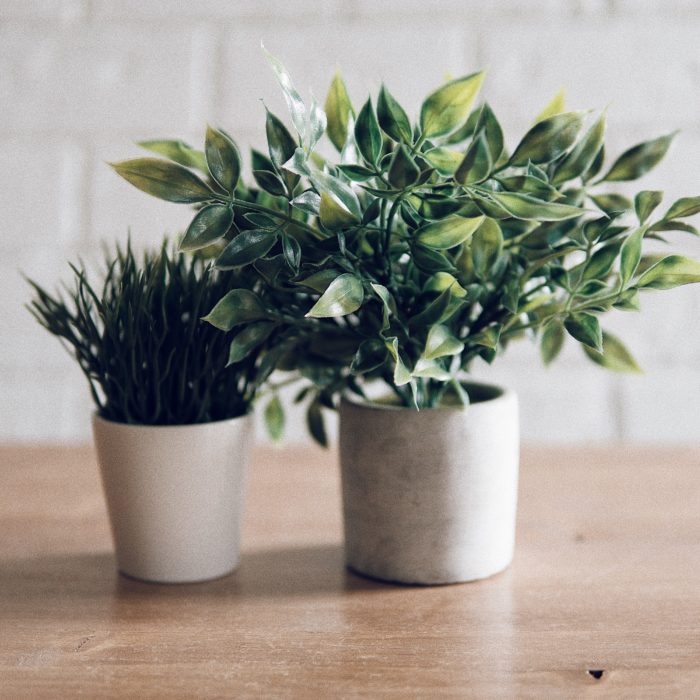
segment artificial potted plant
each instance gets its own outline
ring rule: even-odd
[[[202,258],[187,259],[182,253],[171,254],[167,246],[138,258],[129,246],[106,254],[106,268],[101,286],[93,286],[86,271],[73,266],[74,284],[55,296],[33,282],[34,297],[29,308],[38,321],[72,351],[88,381],[96,409],[93,418],[93,429],[120,572],[139,579],[168,583],[199,581],[222,576],[237,567],[244,490],[252,438],[250,408],[258,384],[257,355],[251,354],[241,361],[239,336],[232,340],[200,319],[225,292],[242,282],[240,274],[215,272]],[[237,366],[227,366],[231,351]]]
[[[700,196],[679,199],[658,216],[662,192],[645,190],[629,200],[609,186],[641,177],[664,157],[674,134],[636,145],[605,166],[605,116],[564,111],[559,99],[552,102],[510,152],[497,118],[486,102],[473,107],[484,75],[477,73],[447,82],[425,98],[415,124],[385,86],[356,112],[339,75],[334,78],[323,111],[316,102],[305,104],[281,63],[268,54],[289,106],[294,135],[269,111],[266,118],[268,154],[252,151],[254,186],[246,187],[239,178],[229,188],[199,188],[202,206],[185,235],[190,247],[223,241],[217,267],[249,270],[277,292],[280,334],[274,361],[297,369],[313,383],[298,395],[309,400],[309,428],[324,442],[321,406],[339,407],[347,564],[355,570],[384,579],[414,583],[442,583],[483,578],[506,568],[513,554],[518,462],[518,404],[511,390],[468,382],[469,369],[478,358],[489,363],[513,340],[528,334],[539,340],[545,364],[556,358],[567,336],[580,343],[589,359],[612,370],[639,371],[635,360],[619,339],[601,329],[599,317],[611,309],[638,310],[640,290],[665,289],[700,281],[700,263],[677,254],[648,254],[648,246],[671,230],[698,234],[684,219],[700,211]],[[171,183],[197,177],[187,165],[194,150],[176,141],[143,144],[171,160],[144,158],[114,164],[118,173],[145,192],[177,202]],[[241,317],[238,290],[231,290],[214,308],[209,318],[222,329],[258,319]],[[231,168],[240,174],[238,149],[226,133],[209,129],[205,151],[212,137],[227,139]],[[326,161],[315,150],[325,132],[340,154],[339,162]],[[230,213],[236,223],[227,227],[201,221],[206,210]],[[387,396],[371,402],[366,389],[373,381],[385,386]],[[261,319],[270,311],[261,300],[253,305]]]

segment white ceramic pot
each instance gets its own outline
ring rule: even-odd
[[[238,565],[240,536],[246,481],[253,434],[252,416],[245,416],[211,423],[175,426],[145,426],[116,423],[93,415],[93,430],[115,546],[119,570],[132,577],[152,582],[177,583],[201,581],[220,577],[232,571]]]
[[[383,404],[358,403],[353,399],[343,399],[340,408],[340,447],[344,516],[346,564],[354,571],[384,580],[417,584],[441,584],[483,579],[508,567],[514,550],[519,452],[518,402],[514,392],[483,384],[466,384],[473,403],[467,407],[416,410]]]

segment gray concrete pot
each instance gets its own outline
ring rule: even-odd
[[[512,560],[514,545],[519,453],[518,402],[513,392],[489,385],[466,384],[473,402],[469,407],[416,410],[388,405],[361,403],[345,397],[340,405],[340,443],[346,563],[352,570],[380,579],[410,584],[439,584],[469,581],[488,577],[506,568]]]
[[[246,416],[211,423],[176,426],[145,426],[116,423],[93,415],[93,429],[119,570],[132,577],[152,582],[173,583],[196,582],[220,577],[232,571],[238,563],[245,488],[253,435],[252,416]]]

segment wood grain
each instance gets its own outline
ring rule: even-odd
[[[391,586],[358,577],[343,569],[338,473],[335,453],[308,449],[259,450],[251,478],[242,564],[235,574],[208,584],[154,587],[115,575],[107,522],[92,449],[0,447],[0,698],[374,697],[573,698],[589,697],[688,698],[700,696],[700,449],[524,450],[517,552],[513,567],[503,574],[478,583],[429,588]]]

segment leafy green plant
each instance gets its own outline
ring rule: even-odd
[[[679,199],[658,216],[662,192],[643,190],[630,200],[610,186],[637,179],[656,165],[667,152],[674,133],[631,147],[606,167],[605,115],[566,111],[558,95],[510,152],[493,109],[485,102],[475,105],[484,75],[478,72],[447,82],[426,97],[415,123],[385,86],[356,111],[339,74],[334,77],[324,108],[304,102],[281,63],[267,54],[290,109],[293,133],[271,112],[266,113],[267,154],[252,151],[253,187],[242,184],[239,149],[225,131],[208,128],[203,153],[174,141],[141,144],[170,160],[145,158],[114,164],[116,171],[135,186],[165,200],[190,203],[199,208],[181,243],[184,250],[195,250],[216,241],[223,247],[215,265],[221,269],[249,269],[277,294],[281,340],[273,351],[283,366],[296,368],[314,384],[300,393],[299,400],[309,399],[309,428],[322,441],[321,405],[332,406],[337,392],[348,389],[362,394],[365,381],[380,378],[405,406],[434,407],[450,397],[468,401],[459,379],[478,357],[490,363],[513,340],[528,332],[539,338],[544,363],[553,361],[568,336],[581,343],[589,359],[613,370],[638,371],[637,363],[619,339],[601,329],[599,317],[611,309],[638,310],[640,290],[665,289],[700,281],[700,263],[680,255],[648,255],[648,244],[673,231],[699,234],[685,219],[700,211],[700,196]],[[217,303],[210,316],[221,327],[257,321],[270,311],[259,298],[243,309],[234,290]],[[325,132],[340,155],[334,162],[325,159],[315,150]]]
[[[101,287],[92,286],[84,268],[73,267],[73,285],[54,295],[30,280],[35,293],[29,309],[42,326],[59,338],[74,355],[87,379],[97,409],[102,417],[116,422],[155,425],[175,425],[208,422],[230,418],[247,413],[259,380],[255,353],[241,360],[234,355],[235,366],[228,366],[230,337],[200,319],[224,294],[246,280],[239,273],[214,271],[201,257],[187,258],[182,254],[170,255],[166,243],[160,251],[146,252],[139,261],[128,243],[126,249],[106,254],[106,269]],[[244,330],[233,339],[240,343]]]

